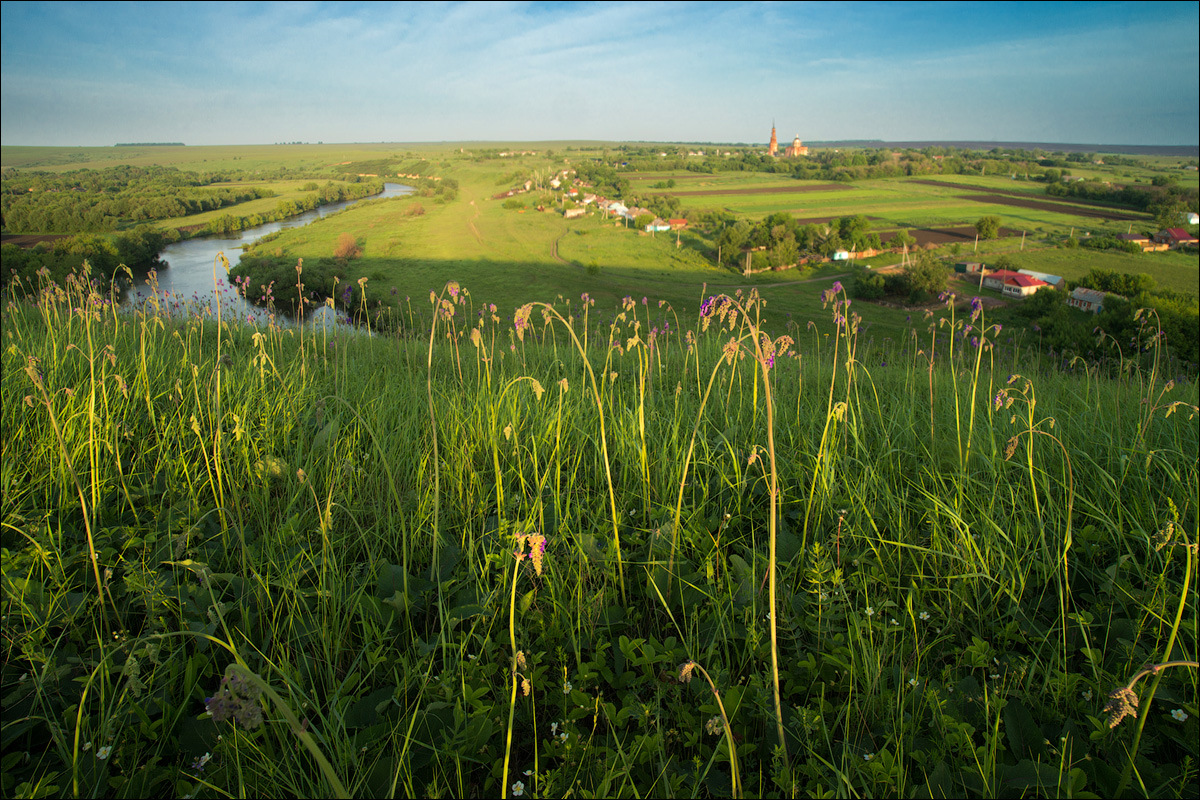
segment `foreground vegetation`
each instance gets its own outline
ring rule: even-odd
[[[898,337],[867,346],[841,286],[822,285],[823,321],[765,327],[757,294],[709,295],[693,315],[632,297],[607,310],[586,296],[506,310],[454,283],[408,306],[420,339],[333,333],[324,329],[217,325],[206,312],[166,318],[151,304],[120,314],[88,280],[42,281],[26,299],[11,295],[3,317],[3,631],[1,769],[4,795],[529,796],[1195,796],[1197,789],[1197,389],[1164,378],[1152,314],[1112,380],[1085,365],[1072,377],[1029,360],[974,306],[963,315],[952,306]]]

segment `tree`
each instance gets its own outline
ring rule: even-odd
[[[894,235],[887,243],[888,247],[894,249],[902,249],[905,247],[911,247],[916,244],[916,239],[906,230],[901,230]]]
[[[1181,227],[1184,223],[1188,209],[1187,204],[1177,198],[1169,198],[1152,206],[1150,210],[1155,216],[1155,223],[1159,230],[1175,227]]]
[[[946,266],[927,251],[921,251],[913,259],[911,263],[904,272],[911,302],[919,302],[927,297],[936,296],[945,290],[950,273]]]
[[[981,218],[976,222],[975,227],[979,238],[985,240],[998,238],[1000,229],[1001,220],[999,216],[989,215]]]

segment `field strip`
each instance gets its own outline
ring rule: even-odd
[[[981,203],[1007,205],[1034,210],[1038,210],[1059,213],[1066,215],[1087,217],[1118,221],[1143,221],[1147,218],[1140,216],[1134,216],[1127,213],[1116,213],[1094,207],[1039,201],[1032,201],[1016,197],[991,193],[986,194],[964,195],[960,198]]]
[[[823,191],[847,191],[854,187],[838,184],[830,183],[815,185],[753,188],[739,189],[734,188],[699,190],[665,193],[680,197],[691,196],[740,195],[779,194],[794,194]]]

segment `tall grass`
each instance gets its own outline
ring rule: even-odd
[[[1139,685],[1142,665],[1196,661],[1197,386],[1165,382],[1152,361],[1117,380],[1045,372],[1004,347],[997,327],[948,315],[901,341],[861,342],[857,316],[837,286],[823,294],[835,334],[764,331],[757,295],[710,296],[693,322],[631,299],[610,313],[567,302],[521,306],[510,321],[454,283],[432,294],[420,340],[291,327],[220,324],[202,309],[167,315],[154,303],[120,314],[85,273],[62,285],[18,286],[4,310],[3,521],[2,786],[6,796],[68,795],[813,795],[1193,795],[1197,787],[1196,670],[1166,669]],[[1137,726],[1109,726],[1102,704],[1115,688],[1142,693]]]

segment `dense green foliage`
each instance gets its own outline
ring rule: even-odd
[[[46,279],[60,283],[79,268],[81,262],[87,261],[95,273],[109,281],[118,276],[120,266],[124,265],[133,270],[143,271],[157,267],[159,263],[159,254],[165,244],[178,239],[178,234],[172,231],[164,233],[148,226],[143,226],[110,236],[82,234],[56,240],[51,244],[40,243],[32,248],[23,248],[7,242],[0,247],[0,288],[6,289],[18,284],[36,286],[38,273],[43,271]]]
[[[5,228],[10,232],[47,233],[98,232],[113,231],[126,224],[179,217],[234,205],[274,194],[258,187],[214,188],[210,185],[228,180],[230,176],[219,173],[191,173],[168,167],[119,166],[100,171],[80,170],[58,173],[39,171],[7,171],[0,186],[0,204]]]
[[[149,304],[133,314],[116,314],[86,282],[73,280],[5,308],[2,454],[3,790],[5,795],[528,796],[1194,796],[1197,790],[1197,669],[1176,665],[1134,682],[1144,664],[1197,659],[1196,560],[1200,498],[1196,385],[1166,383],[1153,346],[1115,381],[1016,349],[977,310],[965,318],[950,310],[898,342],[862,343],[855,313],[835,286],[823,293],[836,333],[758,330],[755,296],[710,297],[690,320],[630,299],[605,317],[587,300],[518,308],[512,323],[454,283],[429,298],[423,342],[298,328],[218,326],[205,313],[160,319]],[[1103,708],[1111,691],[1136,702],[1136,720]]]

